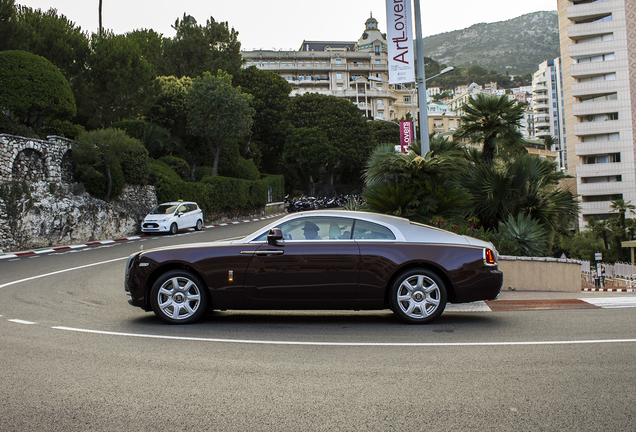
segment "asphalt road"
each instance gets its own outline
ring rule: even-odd
[[[513,430],[536,431],[636,431],[636,308],[513,311],[509,312],[446,312],[432,325],[411,326],[400,323],[390,312],[214,312],[198,324],[168,327],[151,314],[129,306],[122,286],[126,256],[141,248],[239,237],[271,221],[262,221],[171,236],[165,236],[0,261],[0,431],[158,431],[207,430],[230,431],[307,430],[326,431]]]

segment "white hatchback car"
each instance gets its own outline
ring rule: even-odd
[[[175,235],[179,229],[192,228],[198,231],[203,228],[203,212],[196,203],[192,202],[170,202],[161,204],[154,208],[145,218],[142,224],[141,230],[145,233],[168,232]]]

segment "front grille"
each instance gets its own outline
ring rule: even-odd
[[[145,228],[158,228],[159,226],[158,224],[154,223],[146,223],[142,226]]]

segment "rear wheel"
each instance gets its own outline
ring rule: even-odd
[[[153,311],[159,318],[168,323],[175,324],[183,324],[193,322],[197,320],[204,314],[208,304],[208,295],[207,288],[196,275],[189,271],[185,270],[173,270],[167,272],[158,278],[153,285],[150,296],[151,304]]]
[[[203,226],[203,223],[201,219],[198,219],[195,228],[196,231],[201,231]]]
[[[392,311],[402,320],[408,323],[419,324],[430,323],[436,319],[441,315],[445,308],[447,300],[447,294],[444,284],[437,274],[427,269],[414,269],[402,273],[395,281],[391,288],[389,300]]]

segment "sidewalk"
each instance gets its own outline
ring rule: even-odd
[[[518,291],[502,290],[497,300],[515,300],[519,301],[524,300],[560,300],[567,299],[590,298],[615,297],[636,296],[636,292],[608,292],[604,291],[600,292],[592,292],[588,291],[572,292],[540,291]]]

